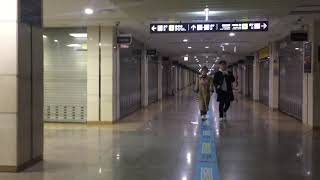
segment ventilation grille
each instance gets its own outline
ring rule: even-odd
[[[86,108],[87,107],[81,106],[76,106],[58,105],[53,105],[49,106],[46,106],[44,109],[44,115],[45,121],[54,122],[81,122],[85,121],[87,117]]]

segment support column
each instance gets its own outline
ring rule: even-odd
[[[274,42],[269,45],[270,62],[269,65],[269,107],[273,109],[278,109],[279,105],[279,44],[276,42]]]
[[[310,73],[304,73],[303,82],[303,123],[311,127],[316,128],[320,128],[320,111],[318,110],[320,106],[320,95],[319,91],[320,85],[320,64],[319,49],[320,43],[319,45],[320,39],[320,21],[318,20],[313,20],[313,21],[309,26],[309,42],[311,42],[312,47],[311,60],[312,68],[312,72]]]
[[[34,0],[32,4],[28,2],[13,0],[1,2],[3,10],[0,13],[0,37],[3,43],[0,46],[1,57],[0,60],[0,85],[1,87],[0,100],[0,172],[14,172],[22,170],[42,160],[43,158],[43,56],[42,7],[42,1],[38,0]]]
[[[87,34],[88,32],[88,53],[87,76],[87,119],[88,123],[112,123],[119,119],[119,87],[118,85],[120,80],[119,71],[118,48],[117,50],[115,39],[117,31],[114,27],[96,27],[88,27]]]
[[[142,61],[141,62],[141,79],[142,81],[141,86],[142,84],[141,91],[141,97],[142,107],[147,107],[148,105],[148,93],[149,95],[148,88],[148,58],[146,54],[146,48],[144,48]]]
[[[258,53],[255,53],[254,57],[253,68],[253,100],[258,101],[259,101],[259,91],[260,75],[260,67]]]
[[[162,94],[163,96],[162,91],[163,90],[162,83],[162,79],[163,75],[162,77],[163,72],[163,68],[162,61],[159,55],[158,66],[158,100],[161,100],[162,98]]]

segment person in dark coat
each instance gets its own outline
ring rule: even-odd
[[[219,62],[220,68],[218,69],[220,70],[215,73],[213,82],[216,89],[217,95],[217,100],[219,103],[219,116],[221,121],[222,121],[226,120],[226,114],[230,106],[230,104],[234,99],[233,88],[232,83],[235,82],[235,78],[233,75],[232,71],[228,71],[227,69],[227,65],[226,61],[221,61]]]

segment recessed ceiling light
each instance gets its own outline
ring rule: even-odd
[[[85,14],[90,15],[92,15],[94,12],[94,10],[90,8],[87,8],[84,10]]]
[[[299,50],[301,49],[297,47],[296,49],[295,47],[295,50]]]
[[[235,36],[235,33],[231,32],[232,33],[229,33],[230,38],[231,37]]]
[[[183,39],[183,42],[188,42],[188,39]]]
[[[205,46],[206,49],[209,49],[209,46]]]
[[[45,35],[43,35],[43,38],[46,39],[48,37]]]
[[[188,61],[188,56],[185,56],[184,59],[184,61]]]
[[[224,45],[229,45],[229,43],[224,43]]]
[[[58,41],[59,40],[55,40],[53,41],[57,43]]]
[[[188,49],[192,49],[191,45],[190,47],[189,45]]]
[[[194,58],[197,58],[197,56],[194,56]]]

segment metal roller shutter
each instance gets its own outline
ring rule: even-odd
[[[302,108],[303,88],[302,90],[303,84],[303,56],[302,52],[303,42],[295,42],[285,41],[280,49],[279,61],[280,67],[280,75],[279,80],[280,84],[279,91],[279,110],[289,114],[299,119],[302,119]],[[300,48],[297,51],[296,48]]]
[[[44,39],[44,120],[48,122],[86,122],[87,116],[87,61],[88,57],[86,48],[87,40],[86,38],[77,38],[70,36],[70,33],[86,33],[86,29],[60,28],[45,29],[44,34],[48,37]],[[79,46],[71,46],[71,44],[76,44]]]
[[[266,105],[269,105],[269,61],[267,60],[265,60],[260,62],[260,73],[259,90],[259,96],[260,102]]]
[[[168,93],[169,79],[169,77],[170,69],[168,68],[170,68],[168,64],[169,63],[163,63],[162,81],[162,93],[164,98]]]
[[[148,97],[148,101],[150,104],[156,102],[158,98],[158,61],[158,57],[150,57],[149,61],[148,62],[148,88],[149,92]]]
[[[253,67],[251,64],[247,66],[248,72],[248,94],[249,98],[252,98],[253,96]]]
[[[121,118],[141,108],[141,66],[142,50],[142,46],[136,42],[134,40],[130,48],[120,49],[120,116]]]

